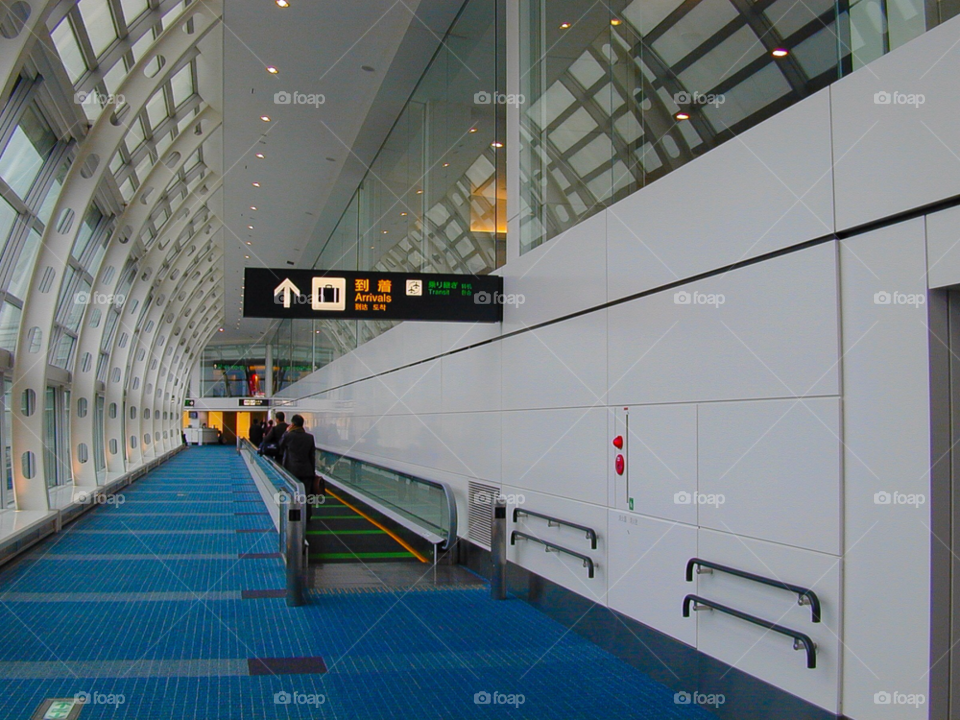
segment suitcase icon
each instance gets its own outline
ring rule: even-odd
[[[346,304],[346,278],[318,276],[313,278],[312,285],[312,309],[316,311],[344,311]]]
[[[339,303],[340,289],[333,286],[333,285],[328,284],[320,289],[320,302],[325,304],[330,303]]]

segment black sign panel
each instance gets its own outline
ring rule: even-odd
[[[239,407],[266,407],[270,406],[270,400],[266,398],[243,398],[239,400]]]
[[[244,317],[273,318],[458,321],[463,322],[502,322],[503,282],[502,277],[447,274],[395,273],[321,270],[291,270],[247,268],[245,272]]]

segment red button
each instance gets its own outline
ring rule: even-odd
[[[623,438],[622,436],[618,436],[612,441],[614,446],[618,449],[622,449],[624,444]]]
[[[618,454],[615,461],[615,465],[616,471],[618,475],[623,475],[625,468],[625,461],[623,455]]]

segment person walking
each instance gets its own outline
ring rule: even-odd
[[[281,411],[276,413],[276,424],[268,431],[264,437],[260,453],[278,460],[282,459],[282,455],[279,449],[279,445],[280,441],[286,432],[289,425],[285,421],[285,413]]]
[[[264,438],[264,426],[260,420],[254,420],[249,431],[249,441],[257,448],[259,448]]]
[[[307,493],[315,495],[323,493],[323,487],[317,487],[315,440],[313,435],[304,430],[304,419],[301,415],[297,414],[292,417],[290,426],[281,439],[278,446],[282,466],[292,475],[303,483]],[[306,504],[306,520],[310,520],[312,503],[308,500]]]

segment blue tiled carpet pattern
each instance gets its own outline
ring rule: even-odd
[[[90,694],[80,718],[262,720],[297,718],[376,720],[496,718],[627,718],[695,720],[712,717],[699,708],[675,704],[673,693],[520,601],[492,602],[486,590],[461,590],[365,593],[314,593],[307,607],[289,608],[282,598],[241,599],[241,591],[284,588],[283,562],[273,557],[240,559],[243,553],[275,553],[278,543],[269,516],[248,514],[264,510],[243,462],[230,447],[191,447],[123,491],[124,504],[104,506],[92,511],[0,573],[0,719],[27,720],[44,699]],[[325,674],[251,674],[250,661],[257,658],[323,658]],[[267,533],[237,533],[236,530],[270,528]]]

